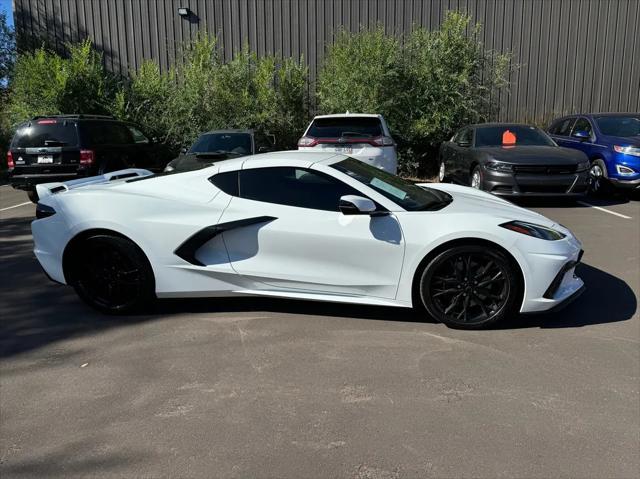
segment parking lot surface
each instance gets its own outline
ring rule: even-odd
[[[637,477],[640,473],[640,323],[636,305],[640,283],[640,202],[621,200],[577,203],[537,202],[525,204],[570,228],[584,244],[585,255],[578,272],[588,289],[575,303],[558,313],[514,318],[494,330],[457,332],[406,310],[250,298],[162,301],[153,314],[119,318],[102,316],[82,305],[71,289],[47,281],[33,256],[29,225],[35,210],[24,194],[0,185],[1,238],[0,363],[0,473],[4,478],[50,476],[295,477],[399,478],[404,477]]]

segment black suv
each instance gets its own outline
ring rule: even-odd
[[[275,143],[275,136],[250,129],[245,130],[239,129],[230,129],[228,130],[216,130],[201,134],[200,136],[188,150],[184,149],[179,156],[167,164],[164,172],[175,172],[188,171],[203,168],[222,160],[272,151]]]
[[[167,158],[137,125],[116,120],[109,116],[91,115],[60,115],[36,117],[19,125],[11,142],[7,157],[9,182],[14,188],[26,190],[31,200],[37,201],[35,184],[58,181],[66,181],[81,177],[93,176],[125,168],[136,167],[158,171],[162,169]]]

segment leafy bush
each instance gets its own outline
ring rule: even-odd
[[[284,148],[293,147],[307,118],[304,92],[307,79],[307,70],[303,63],[290,59],[280,60],[273,56],[259,58],[246,48],[241,51],[228,63],[223,63],[218,56],[215,39],[206,35],[201,35],[187,46],[183,66],[163,74],[154,63],[148,62],[132,75],[132,80],[116,96],[114,112],[118,117],[138,122],[159,137],[174,149],[189,145],[203,131],[228,128],[251,128],[274,134],[279,147]]]
[[[320,110],[325,113],[345,112],[381,113],[387,120],[399,145],[401,171],[408,174],[429,174],[435,170],[437,146],[462,125],[486,120],[494,114],[497,107],[497,90],[506,86],[510,59],[508,55],[485,51],[478,39],[479,25],[471,26],[471,35],[466,33],[471,21],[470,16],[457,12],[449,12],[439,30],[431,31],[417,27],[402,43],[390,36],[386,36],[381,28],[355,33],[339,32],[334,44],[328,48],[326,60],[319,74],[318,97]]]
[[[90,113],[99,114],[108,113],[113,94],[113,82],[103,67],[101,55],[93,49],[90,42],[87,40],[81,44],[69,45],[69,58],[63,58],[56,54],[41,48],[31,53],[25,53],[18,56],[11,81],[11,94],[8,105],[8,114],[10,122],[14,124],[37,115],[69,113]]]

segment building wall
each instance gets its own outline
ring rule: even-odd
[[[483,24],[482,39],[487,49],[512,52],[514,61],[521,66],[512,74],[511,93],[501,98],[501,119],[544,122],[554,115],[583,111],[640,111],[640,0],[263,0],[14,0],[14,14],[19,50],[44,44],[64,53],[66,42],[76,42],[88,37],[103,51],[106,67],[116,73],[125,75],[145,59],[155,59],[163,70],[178,61],[181,44],[203,30],[217,34],[222,55],[227,60],[245,43],[259,54],[272,53],[285,56],[303,57],[308,62],[312,83],[321,64],[325,48],[338,28],[353,30],[382,24],[388,33],[400,34],[410,31],[414,25],[437,28],[447,10],[456,9],[469,12],[474,20]],[[178,7],[188,7],[192,13],[187,19],[178,15]]]

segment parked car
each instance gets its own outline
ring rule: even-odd
[[[590,172],[592,179],[592,185],[591,189],[595,194],[604,193],[613,188],[640,190],[640,113],[596,113],[566,116],[552,122],[548,130],[553,139],[561,146],[578,150],[584,152],[590,160],[591,165]]]
[[[201,135],[188,150],[183,150],[179,156],[168,163],[164,171],[169,172],[191,171],[209,166],[219,161],[231,158],[267,152],[272,150],[275,142],[273,135],[264,134],[253,130],[232,129],[228,130],[217,130],[208,132]]]
[[[109,116],[91,115],[59,115],[36,117],[19,125],[9,147],[7,158],[9,183],[16,189],[26,190],[31,200],[37,201],[35,186],[40,183],[92,176],[129,167],[138,167],[154,170],[161,170],[166,160],[151,140],[137,125],[116,120]]]
[[[47,274],[55,281],[73,286],[80,297],[90,305],[106,313],[124,313],[149,306],[155,297],[179,297],[264,296],[386,306],[426,308],[429,315],[453,327],[481,328],[517,313],[549,310],[573,299],[583,290],[583,281],[573,274],[582,254],[580,243],[568,229],[540,215],[483,192],[449,184],[416,185],[363,162],[337,153],[278,152],[227,160],[209,168],[176,175],[153,175],[130,179],[116,179],[129,174],[145,175],[150,172],[124,170],[80,183],[39,185],[40,200],[32,227],[35,254]]]
[[[589,183],[589,162],[583,153],[571,149],[559,147],[542,129],[523,124],[488,123],[467,126],[461,129],[448,141],[443,143],[440,148],[439,178],[440,182],[450,180],[498,195],[519,196],[570,195],[584,195],[587,191]]]
[[[298,151],[316,151],[341,153],[364,162],[393,174],[397,173],[397,157],[396,144],[384,119],[381,115],[373,114],[356,114],[347,112],[346,114],[338,114],[315,116],[298,142]]]

